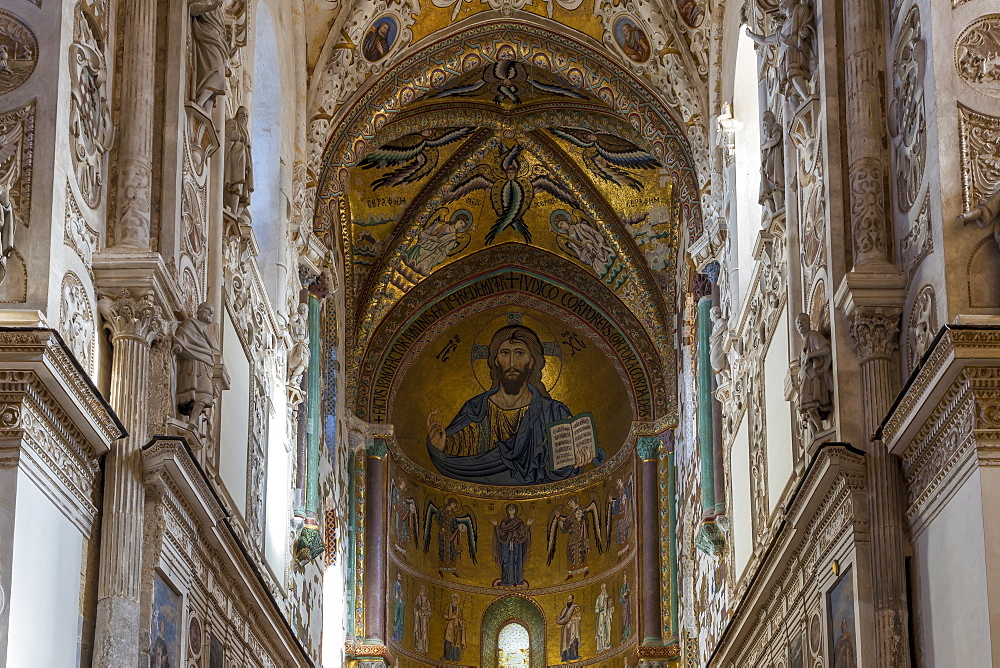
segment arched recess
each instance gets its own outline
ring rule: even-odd
[[[542,668],[545,664],[545,621],[544,614],[538,604],[524,596],[512,595],[497,600],[483,612],[481,632],[482,641],[481,666],[497,666],[499,662],[498,637],[500,630],[509,622],[514,621],[520,623],[528,630],[530,642],[530,668]]]

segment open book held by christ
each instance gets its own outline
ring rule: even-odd
[[[597,446],[597,440],[592,413],[586,412],[563,420],[552,422],[546,426],[547,440],[549,447],[551,470],[557,470],[570,466],[577,468],[581,468],[592,461],[595,457]]]

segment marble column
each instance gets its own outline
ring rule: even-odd
[[[139,608],[144,494],[141,449],[148,439],[147,415],[149,411],[147,390],[151,343],[163,333],[163,323],[159,309],[148,296],[137,296],[123,289],[117,296],[100,298],[98,308],[111,337],[113,354],[109,403],[120,418],[129,436],[113,443],[105,460],[104,496],[102,517],[94,666],[135,666],[139,655]]]
[[[877,665],[887,668],[910,665],[907,621],[904,535],[904,487],[898,457],[892,455],[880,440],[874,440],[868,449],[867,462],[872,553],[872,578],[875,608]],[[865,434],[874,434],[883,418],[888,414],[899,388],[899,380],[893,368],[893,359],[898,351],[898,325],[901,309],[863,306],[855,308],[851,318],[851,335],[857,347],[861,373]]]
[[[365,571],[364,580],[365,604],[364,615],[365,643],[377,641],[381,645],[385,640],[385,622],[387,591],[386,586],[385,496],[384,475],[385,458],[387,454],[386,441],[376,438],[366,450],[365,496],[365,546],[364,561]]]
[[[641,545],[640,600],[643,637],[642,645],[662,645],[660,591],[660,575],[659,492],[657,470],[659,449],[661,445],[660,437],[639,437],[637,444],[637,450],[641,463]]]
[[[156,0],[129,0],[118,4],[122,15],[122,49],[118,66],[121,72],[120,117],[127,121],[120,123],[118,157],[117,217],[113,245],[145,250],[150,248],[152,186],[153,134],[155,89]]]

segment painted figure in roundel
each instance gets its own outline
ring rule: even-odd
[[[394,18],[390,16],[383,16],[375,21],[365,34],[362,44],[362,55],[370,62],[375,63],[383,59],[388,53],[395,41],[398,31],[398,27]]]
[[[687,25],[692,28],[697,28],[702,24],[704,17],[704,11],[699,0],[676,0],[677,4],[677,8],[679,13]]]
[[[496,485],[524,485],[563,480],[582,473],[585,464],[603,464],[605,452],[597,447],[592,415],[585,413],[574,418],[566,405],[550,397],[542,377],[545,359],[542,343],[534,330],[522,325],[507,325],[497,330],[489,344],[487,360],[491,382],[490,389],[466,401],[446,428],[437,419],[437,410],[432,410],[427,419],[427,447],[431,461],[440,472],[458,480]]]
[[[613,30],[615,39],[619,46],[627,57],[638,64],[642,64],[649,60],[651,53],[649,41],[645,33],[631,17],[623,16],[615,22]]]
[[[495,519],[491,520],[494,526],[493,555],[494,560],[501,569],[501,579],[494,581],[494,586],[509,587],[526,587],[527,583],[523,578],[524,569],[531,543],[531,526],[533,519],[524,520],[519,515],[518,504],[511,503],[506,506],[504,518],[499,522]]]

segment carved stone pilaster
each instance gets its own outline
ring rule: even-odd
[[[122,126],[119,159],[117,217],[114,239],[116,245],[145,249],[150,247],[153,147],[153,110],[155,82],[155,47],[156,0],[135,0],[123,4],[121,68],[121,102],[120,117],[129,120]]]
[[[884,59],[881,48],[884,37],[880,30],[880,18],[881,4],[860,0],[846,0],[844,4],[845,36],[846,127],[850,128],[847,139],[850,191],[850,211],[854,242],[855,265],[886,264],[886,170],[884,126],[885,108],[882,92],[884,88]]]
[[[875,604],[877,665],[886,667],[908,665],[908,636],[906,618],[906,581],[904,569],[903,486],[899,458],[891,455],[881,440],[873,440],[868,449],[869,508],[872,540],[872,576]],[[899,386],[898,377],[893,368],[893,359],[899,351],[899,320],[902,309],[891,307],[857,306],[851,314],[851,335],[856,345],[861,368],[862,400],[864,406],[866,434],[873,434],[891,406]]]
[[[134,665],[139,655],[139,606],[143,521],[143,486],[141,449],[148,439],[148,377],[151,343],[163,335],[163,323],[159,309],[149,296],[137,296],[125,289],[114,296],[105,296],[99,301],[98,309],[111,336],[113,355],[111,374],[110,404],[122,420],[130,436],[113,444],[105,463],[105,482],[94,663],[100,666],[117,666]]]

